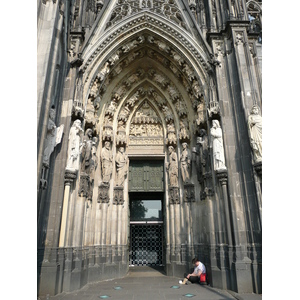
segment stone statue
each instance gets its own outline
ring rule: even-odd
[[[199,134],[200,136],[201,137],[197,140],[201,146],[200,151],[200,160],[203,167],[205,167],[208,161],[208,154],[209,156],[208,147],[208,137],[205,129],[201,129]]]
[[[205,106],[203,102],[201,101],[200,100],[197,106],[197,120],[196,118],[197,125],[201,125],[200,124],[205,122]]]
[[[180,120],[180,133],[179,135],[180,139],[184,139],[189,138],[189,135],[188,124],[186,120]]]
[[[190,174],[191,160],[191,156],[187,143],[184,142],[182,145],[183,149],[180,159],[181,167],[181,173],[183,182],[186,183],[190,181]]]
[[[248,126],[250,141],[251,146],[253,150],[254,158],[254,162],[258,162],[262,161],[262,118],[259,114],[259,110],[258,106],[254,105],[251,110],[251,112],[248,118]]]
[[[93,137],[92,142],[91,158],[90,163],[90,174],[91,178],[94,178],[95,172],[96,168],[97,170],[98,162],[98,158],[96,154],[97,149],[98,139],[97,137]]]
[[[124,147],[120,147],[115,159],[116,163],[117,174],[116,177],[116,185],[119,186],[124,186],[124,181],[126,174],[127,176],[128,164],[128,158],[126,154],[124,152]]]
[[[80,144],[80,138],[83,132],[83,130],[81,127],[81,122],[78,118],[77,120],[75,120],[70,130],[69,136],[68,157],[66,169],[72,171],[78,171],[79,167]]]
[[[92,136],[92,129],[90,128],[89,127],[86,131],[84,139],[81,150],[81,172],[85,172],[85,173],[89,174],[91,164],[92,150],[93,143]]]
[[[212,120],[212,127],[210,131],[211,139],[211,147],[213,148],[213,152],[214,170],[217,170],[226,169],[225,162],[224,150],[223,145],[222,130],[221,128],[218,120]]]
[[[169,182],[171,187],[177,187],[178,185],[178,164],[177,155],[173,146],[169,146],[168,148],[169,152],[169,161],[166,165],[166,168],[168,172],[169,176]]]
[[[112,158],[113,158],[111,149],[110,148],[110,143],[109,141],[105,141],[104,146],[102,149],[101,154],[101,162],[103,183],[109,183],[111,177],[112,171]]]
[[[101,83],[103,81],[105,77],[110,71],[109,62],[106,62],[103,67],[97,75],[97,77]]]
[[[50,156],[52,153],[56,145],[60,143],[62,136],[64,127],[63,123],[58,129],[56,126],[54,120],[55,122],[55,109],[51,107],[49,114],[49,118],[47,128],[47,133],[45,141],[45,147],[43,157],[43,162],[44,164],[49,165]]]

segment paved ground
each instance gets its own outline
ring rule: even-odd
[[[77,291],[70,293],[65,293],[47,298],[46,296],[38,298],[38,300],[43,300],[47,299],[56,300],[97,300],[101,299],[122,300],[162,300],[166,299],[173,300],[197,299],[206,300],[228,300],[232,299],[247,300],[260,300],[262,299],[261,295],[249,294],[245,294],[241,295],[213,288],[209,286],[204,286],[197,284],[180,285],[178,282],[180,278],[169,277],[158,271],[147,267],[140,268],[131,268],[127,276],[121,279],[115,279],[107,281],[102,281],[97,283],[89,284]]]

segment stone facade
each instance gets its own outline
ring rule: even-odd
[[[262,98],[261,75],[262,15],[261,2],[250,0],[231,1],[225,0],[194,1],[182,0],[142,1],[138,0],[90,1],[43,0],[38,3],[38,23],[37,137],[38,160],[37,164],[38,258],[38,295],[54,294],[76,290],[90,282],[125,276],[129,266],[129,168],[133,160],[160,160],[164,167],[162,184],[164,215],[164,264],[167,275],[180,277],[188,268],[193,257],[197,255],[206,266],[210,283],[214,287],[241,292],[262,293],[261,177],[262,173]],[[54,135],[49,131],[59,129],[59,134]]]

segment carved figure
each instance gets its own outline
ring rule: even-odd
[[[112,158],[113,160],[112,152],[110,148],[110,143],[109,141],[105,141],[104,146],[102,149],[101,154],[101,161],[102,173],[102,177],[103,183],[109,183],[111,177],[112,171]]]
[[[127,175],[128,165],[128,158],[124,151],[124,147],[120,147],[115,159],[116,163],[117,174],[116,179],[116,185],[119,186],[124,186],[124,184],[125,176]]]
[[[181,173],[183,182],[186,183],[190,181],[190,174],[191,158],[190,151],[189,151],[187,143],[184,142],[182,145],[183,149],[180,159],[181,167]]]
[[[139,96],[139,91],[138,91],[134,93],[127,101],[128,106],[133,107],[136,101],[138,100]]]
[[[87,102],[85,115],[85,119],[87,123],[92,123],[94,125],[96,124],[95,113],[95,108],[91,100],[91,98],[89,98]]]
[[[128,43],[122,47],[123,52],[126,53],[135,48],[138,46],[138,42],[135,40],[133,41]]]
[[[194,95],[198,98],[200,98],[202,96],[202,92],[200,87],[197,81],[195,80],[192,85],[194,93]]]
[[[196,120],[197,125],[201,125],[200,124],[205,122],[205,106],[203,102],[201,100],[197,106],[197,116],[198,116]]]
[[[178,100],[175,105],[177,111],[179,116],[181,117],[182,116],[187,114],[187,110],[186,106],[184,102],[180,100]]]
[[[173,120],[173,116],[171,111],[169,107],[166,105],[162,107],[162,110],[165,116],[166,121]]]
[[[113,98],[108,107],[105,113],[110,115],[113,116],[117,108],[117,105],[114,99],[115,98]]]
[[[251,112],[248,118],[248,126],[250,141],[251,146],[253,150],[254,157],[254,161],[257,162],[262,161],[262,118],[259,114],[259,110],[258,106],[254,105],[251,110]]]
[[[173,86],[169,85],[168,84],[167,90],[170,96],[173,101],[177,99],[179,99],[179,95],[175,88]]]
[[[109,62],[106,62],[104,66],[100,71],[97,76],[100,82],[103,81],[107,73],[108,75],[109,71],[110,73]]]
[[[96,97],[96,96],[99,92],[99,87],[98,80],[96,79],[93,84],[90,91],[90,97],[94,97],[92,98]]]
[[[81,172],[83,172],[89,174],[90,168],[91,159],[92,155],[92,147],[93,143],[92,138],[92,129],[88,128],[85,133],[84,141],[83,141],[81,149]]]
[[[68,157],[66,169],[72,171],[78,171],[79,167],[80,144],[80,138],[83,132],[83,130],[81,127],[81,122],[78,118],[77,120],[75,120],[70,130],[69,136]]]
[[[156,71],[152,70],[152,72],[150,72],[150,75],[153,76],[153,80],[158,83],[163,87],[166,87],[167,83],[168,85],[168,80],[162,75],[154,72]]]
[[[184,62],[184,61],[180,55],[176,52],[173,50],[171,50],[171,54],[174,60],[181,66]]]
[[[180,120],[180,139],[182,139],[189,138],[188,123],[186,120]]]
[[[97,149],[98,139],[99,138],[95,137],[92,140],[92,148],[91,153],[92,153],[90,165],[90,176],[92,181],[94,178],[96,168],[97,170],[98,162],[98,158],[96,154]]]
[[[201,129],[199,134],[200,136],[200,138],[198,140],[201,146],[200,151],[200,158],[202,166],[205,167],[208,160],[208,137],[205,129]]]
[[[130,113],[130,109],[126,106],[123,108],[122,109],[120,113],[119,112],[118,120],[124,120],[126,123],[129,113]]]
[[[49,165],[50,156],[52,153],[56,145],[60,143],[62,136],[64,127],[63,123],[58,129],[56,126],[54,122],[55,118],[55,109],[51,107],[49,114],[49,118],[47,128],[47,133],[45,141],[45,147],[43,157],[43,163]]]
[[[213,152],[214,170],[217,170],[226,169],[225,162],[224,150],[223,145],[222,130],[221,128],[218,120],[212,120],[212,127],[210,131],[211,139],[211,147],[213,148]]]
[[[110,57],[109,61],[112,66],[116,63],[115,62],[119,60],[119,54],[120,54],[118,50],[117,52]]]
[[[113,97],[118,101],[119,101],[121,97],[124,93],[126,91],[126,87],[127,86],[123,85],[121,86],[114,92],[114,96]]]
[[[178,164],[177,155],[173,146],[169,146],[168,148],[169,152],[169,161],[166,166],[169,176],[169,182],[171,187],[178,186]]]
[[[188,78],[191,82],[193,80],[195,76],[193,70],[186,64],[184,64],[183,67],[182,71],[184,71],[188,77]]]
[[[159,50],[164,51],[168,53],[170,51],[170,47],[165,43],[159,40],[155,40],[154,43],[158,46]]]

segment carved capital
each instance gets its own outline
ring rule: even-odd
[[[178,204],[180,203],[179,196],[179,188],[177,187],[169,187],[169,196],[170,204]]]
[[[195,202],[195,193],[194,184],[184,184],[184,202]]]
[[[65,185],[71,185],[74,180],[75,180],[77,176],[77,172],[75,171],[66,170],[65,173],[64,181],[65,179]]]
[[[109,184],[107,184],[103,183],[99,185],[98,190],[98,203],[109,203]]]
[[[113,204],[116,205],[123,205],[124,203],[123,191],[123,187],[115,187],[114,189],[114,193]]]
[[[80,183],[79,188],[78,195],[82,197],[88,197],[89,191],[90,179],[89,175],[85,174],[86,173],[81,173],[80,178]]]
[[[226,169],[222,169],[220,170],[216,170],[216,175],[218,179],[221,184],[222,185],[226,185],[228,180],[228,173]]]

